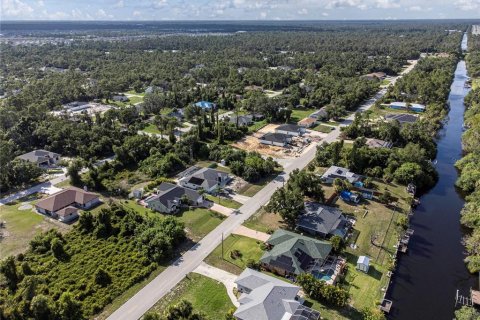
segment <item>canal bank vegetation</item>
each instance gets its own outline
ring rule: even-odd
[[[442,126],[444,119],[448,112],[447,99],[457,60],[455,55],[446,58],[432,57],[421,59],[413,70],[398,81],[375,106],[371,112],[357,113],[351,125],[343,129],[343,137],[347,139],[356,139],[351,149],[346,149],[342,146],[330,145],[322,145],[317,152],[317,161],[323,166],[335,164],[340,164],[359,174],[364,174],[389,181],[395,181],[402,184],[414,183],[419,191],[425,191],[434,186],[437,180],[437,174],[431,162],[436,156],[436,147],[435,138],[438,131]],[[385,121],[383,117],[385,108],[381,105],[393,101],[419,102],[426,104],[426,111],[419,116],[418,120],[412,123],[401,124],[396,121]],[[365,145],[365,138],[374,138],[394,143],[392,149],[382,148],[370,148]]]
[[[469,92],[465,99],[465,120],[464,125],[466,129],[462,138],[462,142],[465,153],[464,157],[456,163],[456,167],[460,170],[460,175],[457,181],[457,186],[467,194],[466,199],[466,203],[462,211],[461,221],[464,226],[468,227],[470,231],[464,240],[464,243],[468,254],[466,261],[468,269],[473,273],[480,272],[480,138],[480,88],[475,88]],[[475,79],[480,77],[480,37],[471,35],[469,38],[469,52],[466,57],[466,60],[469,76]]]

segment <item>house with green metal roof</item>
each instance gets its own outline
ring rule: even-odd
[[[332,250],[332,246],[329,242],[319,240],[301,235],[288,231],[279,228],[266,242],[269,250],[265,252],[260,261],[263,267],[271,272],[285,276],[295,276],[302,273],[308,273],[322,265],[327,261]]]

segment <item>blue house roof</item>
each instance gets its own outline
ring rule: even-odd
[[[195,102],[195,106],[199,107],[203,109],[210,109],[215,108],[215,104],[211,102],[205,101],[200,101],[196,103]]]

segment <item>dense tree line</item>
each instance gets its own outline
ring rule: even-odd
[[[480,144],[478,139],[480,132],[480,89],[477,88],[469,92],[465,99],[465,125],[468,129],[463,133],[462,141],[465,153],[464,157],[457,162],[456,166],[460,171],[460,175],[457,181],[457,186],[467,193],[466,200],[466,204],[462,210],[461,223],[471,230],[464,240],[464,243],[468,254],[466,261],[469,270],[473,273],[480,271],[480,165]],[[467,66],[469,75],[473,75],[480,67],[480,61],[477,56],[480,52],[480,37],[471,35],[469,38],[469,45],[474,51],[468,53],[467,60]]]
[[[68,233],[63,235],[57,231],[52,230],[37,236],[33,239],[27,252],[16,257],[9,257],[1,262],[0,271],[2,278],[0,285],[0,315],[2,319],[64,319],[79,320],[89,318],[100,311],[115,298],[131,286],[147,277],[162,262],[171,257],[175,249],[186,237],[182,224],[172,217],[161,219],[157,217],[146,217],[136,212],[113,204],[110,209],[102,209],[96,216],[88,212],[81,215],[79,223]]]
[[[331,306],[339,307],[343,307],[348,303],[349,295],[347,291],[339,287],[327,284],[323,281],[316,279],[312,274],[302,273],[297,278],[297,282],[303,289],[308,296],[313,299]]]

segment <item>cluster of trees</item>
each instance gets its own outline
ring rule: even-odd
[[[173,217],[162,219],[147,217],[118,205],[113,205],[107,209],[102,209],[96,216],[89,213],[82,214],[79,223],[71,231],[63,235],[54,229],[39,235],[33,239],[27,252],[16,257],[11,256],[0,263],[1,280],[0,285],[0,318],[5,319],[65,319],[78,320],[90,318],[127,289],[147,277],[162,262],[171,257],[177,245],[185,239],[184,226]]]
[[[480,271],[480,166],[480,145],[478,137],[480,130],[480,88],[470,91],[465,100],[466,111],[465,114],[465,124],[468,128],[464,133],[462,139],[465,156],[456,163],[456,167],[460,170],[460,175],[457,181],[457,186],[467,194],[466,199],[466,203],[462,211],[461,222],[472,231],[465,238],[464,243],[468,254],[466,261],[468,269],[473,273]],[[480,53],[480,40],[478,36],[471,36],[469,40],[471,48],[477,48],[472,52],[468,56]],[[480,67],[480,61],[476,58],[467,58],[467,64],[468,70],[478,70]]]
[[[209,160],[220,162],[220,161],[224,160],[226,165],[231,169],[232,173],[243,178],[244,179],[249,182],[256,182],[263,178],[272,174],[279,165],[271,156],[265,159],[257,152],[247,152],[243,150],[238,150],[227,146],[223,146],[216,144],[209,144]]]
[[[302,273],[297,278],[297,282],[303,289],[308,296],[313,299],[331,306],[339,307],[343,307],[348,303],[349,295],[347,291],[337,286],[329,285],[323,281],[316,279],[312,274]]]
[[[320,177],[313,173],[304,170],[300,171],[297,169],[290,173],[289,179],[285,186],[276,190],[272,196],[266,208],[269,211],[280,215],[284,221],[289,227],[294,228],[298,217],[304,208],[304,204],[305,196],[319,202],[324,202],[324,191],[322,187]]]
[[[363,174],[372,177],[381,178],[387,181],[396,181],[402,184],[414,183],[418,190],[425,190],[431,187],[435,184],[438,177],[434,167],[430,161],[430,157],[420,145],[413,143],[409,143],[403,148],[395,148],[391,149],[383,148],[370,148],[365,145],[365,138],[357,138],[351,147],[347,147],[343,141],[336,142],[329,144],[323,144],[317,147],[316,157],[315,158],[317,165],[325,167],[333,165],[337,165],[346,167],[358,174]]]

